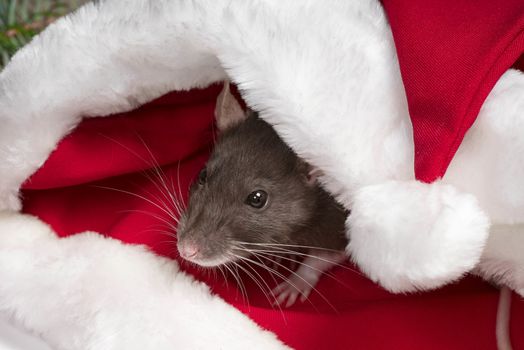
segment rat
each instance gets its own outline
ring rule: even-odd
[[[291,306],[298,299],[305,301],[323,273],[347,259],[344,250],[348,242],[345,233],[345,221],[349,213],[315,181],[320,172],[302,160],[288,147],[271,126],[251,111],[245,112],[232,94],[227,81],[218,97],[215,115],[219,138],[209,160],[191,187],[187,209],[181,215],[177,229],[178,235],[178,250],[182,258],[200,266],[213,267],[240,260],[258,252],[286,253],[295,249],[308,251],[306,257],[295,273],[272,290],[277,303]],[[511,350],[509,327],[511,292],[509,288],[502,287],[496,319],[496,334],[498,350]]]
[[[219,132],[217,141],[207,163],[191,186],[186,210],[181,215],[177,229],[177,248],[182,258],[195,264],[206,267],[216,267],[236,261],[248,260],[254,256],[276,256],[294,252],[305,257],[298,269],[272,291],[276,304],[290,306],[298,299],[305,301],[323,273],[347,259],[344,250],[348,243],[345,232],[345,222],[349,212],[338,203],[315,181],[320,172],[298,157],[269,124],[252,111],[244,111],[230,91],[227,81],[218,97],[215,113],[216,123]]]
[[[271,126],[251,111],[245,112],[231,93],[227,82],[218,98],[215,114],[219,137],[209,160],[191,187],[187,209],[181,215],[178,226],[178,250],[182,258],[200,266],[209,267],[218,266],[241,260],[259,252],[286,253],[295,248],[308,251],[306,257],[295,273],[272,290],[277,303],[292,306],[299,297],[301,301],[305,301],[323,273],[347,259],[344,250],[348,242],[345,233],[345,221],[349,213],[316,182],[319,171],[302,160],[288,147]],[[496,330],[498,350],[511,350],[509,327],[511,292],[507,287],[502,287],[497,315]]]

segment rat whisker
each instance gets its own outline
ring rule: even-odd
[[[176,192],[172,177],[170,178],[167,177],[160,166],[154,168],[158,182],[151,178],[150,179],[157,188],[162,194],[168,203],[172,205],[178,216],[185,211],[186,207],[181,190],[180,177],[180,160],[177,163],[177,188]],[[171,186],[168,186],[168,178],[169,180]]]
[[[247,245],[264,246],[286,247],[298,248],[311,249],[336,252],[340,252],[340,250],[318,247],[314,246],[302,245],[293,244],[273,243],[269,243],[271,242],[263,243],[247,242],[235,241],[238,243]]]
[[[163,198],[158,196],[154,196],[151,192],[144,189],[144,191],[155,199],[165,207],[169,211],[172,213],[172,216],[180,216],[182,211],[178,203],[179,202],[169,191],[165,185],[160,184],[153,178],[146,176],[148,179],[155,187]]]
[[[181,210],[179,207],[177,199],[176,199],[169,195],[164,193],[164,190],[160,186],[160,185],[156,183],[155,179],[147,178],[152,182],[163,197],[155,196],[152,192],[147,190],[144,187],[143,191],[154,199],[168,211],[171,213],[170,217],[178,219],[181,214]]]
[[[261,255],[260,255],[255,252],[247,252],[252,256],[257,257],[258,260],[259,258],[260,263],[255,261],[254,261],[248,257],[246,257],[230,253],[232,256],[238,259],[252,263],[263,268],[269,272],[270,272],[270,275],[275,275],[284,280],[288,278],[276,270],[270,267],[266,264],[260,260]],[[242,250],[242,248],[238,248],[236,249]],[[277,283],[275,279],[275,283]]]
[[[181,191],[180,176],[180,166],[181,162],[179,161],[178,160],[177,167],[177,182],[178,194],[179,204],[181,204],[180,208],[182,211],[186,211],[184,210],[187,209],[186,203],[183,200],[184,196],[183,196]],[[171,183],[173,190],[174,188],[172,178],[171,179]]]
[[[142,172],[142,173],[145,177],[148,180],[152,183],[160,194],[169,202],[173,200],[171,194],[169,190],[166,186],[163,179],[158,175],[155,173],[153,169],[147,169],[143,171]]]
[[[246,257],[238,256],[238,258],[244,261],[249,262],[264,269],[270,273],[270,274],[275,275],[280,278],[284,281],[287,280],[287,277],[276,270],[271,268],[265,264],[263,263],[259,263],[251,259]],[[298,292],[299,288],[294,285],[293,286]]]
[[[172,240],[172,239],[170,240],[166,240],[158,241],[158,243],[169,243],[171,246],[171,244],[175,244],[176,242],[176,240]]]
[[[234,273],[232,269],[228,264],[223,264],[225,265],[222,265],[229,273],[235,280],[238,286],[240,283],[237,277]],[[238,294],[238,288],[237,290],[237,296]]]
[[[152,171],[154,168],[154,171],[165,189],[167,193],[174,203],[178,202],[174,199],[174,188],[171,192],[167,185],[166,181],[167,177],[161,166],[148,146],[144,140],[140,135],[137,135],[144,147],[148,153],[152,162]],[[178,161],[178,166],[180,165],[180,161]],[[180,188],[180,182],[179,184],[179,190]]]
[[[238,264],[236,265],[249,276],[255,283],[261,291],[268,301],[269,304],[273,303],[272,302],[267,292],[262,285],[258,279],[251,273],[245,268],[242,265]],[[258,273],[256,274],[260,277],[261,277]],[[248,266],[250,265],[245,265]]]
[[[364,275],[359,271],[355,269],[350,267],[343,263],[336,263],[327,259],[314,255],[296,251],[283,248],[279,247],[272,247],[278,250],[262,249],[257,249],[249,250],[249,252],[257,251],[263,253],[288,253],[292,255],[296,255],[306,257],[310,257],[322,261],[331,263],[335,266],[338,266],[342,268],[357,274],[364,277]],[[250,248],[246,248],[246,250]]]
[[[177,242],[177,236],[173,232],[157,229],[151,229],[145,232],[154,232],[159,233],[163,235],[167,236],[174,239],[172,241],[175,245]]]
[[[314,285],[313,285],[308,281],[294,271],[283,264],[279,263],[275,261],[275,263],[279,266],[297,277],[309,286],[311,289],[313,291],[319,295],[335,312],[337,312],[336,308],[331,304],[325,296],[316,289]],[[325,259],[319,259],[326,261],[330,263],[334,263],[333,262]],[[245,259],[254,263],[255,262],[250,259],[244,258]],[[297,286],[292,286],[295,288],[299,291],[301,291],[295,287]],[[317,257],[312,255],[312,257],[318,258]],[[258,254],[261,251],[257,251]]]
[[[182,202],[182,197],[180,193],[180,182],[178,181],[178,185],[180,197],[178,199],[172,194],[176,191],[170,191],[166,183],[166,179],[167,177],[159,163],[156,159],[150,148],[147,145],[144,139],[140,135],[136,134],[136,135],[141,142],[150,157],[150,162],[136,152],[124,144],[115,139],[103,134],[101,135],[106,138],[120,146],[125,149],[147,165],[150,167],[143,172],[147,179],[151,181],[164,196],[166,199],[174,205],[178,215],[180,215],[183,210],[179,203]],[[148,170],[149,171],[156,175],[159,181],[165,189],[165,192],[159,187],[158,183],[148,174]],[[180,161],[178,161],[178,168],[180,165]],[[178,180],[179,180],[179,173],[177,173]]]
[[[256,273],[259,278],[261,279],[268,289],[268,290],[272,290],[271,289],[267,284],[260,274],[248,264],[247,266],[248,266],[252,269],[254,273]],[[237,259],[244,260],[242,256],[237,255],[233,253],[230,254]]]
[[[262,264],[275,263],[275,259],[270,259],[267,257],[263,257],[264,261],[258,255],[260,255],[255,253],[263,250],[252,249],[241,246],[236,246],[237,251],[238,250],[243,251],[253,256],[257,256],[257,258]],[[289,253],[275,250],[271,252],[275,253],[275,256],[277,260],[280,256],[289,255],[291,255]]]
[[[172,206],[178,216],[180,216],[184,213],[186,209],[184,200],[183,199],[184,197],[182,196],[180,187],[178,187],[178,195],[175,191],[173,181],[171,177],[170,181],[171,185],[171,189],[167,188],[167,184],[164,184],[165,190],[168,194],[164,196],[169,204]],[[178,183],[178,186],[181,186],[180,183],[179,179],[177,179]],[[177,173],[177,177],[179,176]]]
[[[247,294],[247,290],[238,272],[238,265],[235,261],[231,261],[232,266],[232,271],[235,271],[236,274],[234,274],[236,280],[240,289],[242,296],[243,299],[247,304],[249,308],[249,300]]]
[[[123,193],[134,196],[143,200],[149,203],[157,208],[166,214],[171,218],[175,220],[177,220],[177,219],[171,212],[148,198],[138,194],[125,190],[114,188],[103,186],[96,186],[96,187],[104,189],[111,190]]]
[[[171,246],[177,243],[175,242],[177,241],[171,240],[164,240],[156,242],[160,245],[161,244],[169,244],[169,246]]]
[[[150,228],[141,230],[136,233],[141,234],[152,232],[159,232],[168,236],[175,239],[177,238],[176,233],[176,227],[172,223],[161,217],[151,212],[142,210],[123,210],[118,212],[127,213],[132,212],[144,214],[153,217],[162,222],[151,226]],[[175,242],[177,241],[172,241]]]
[[[286,276],[275,269],[270,267],[266,264],[260,263],[260,264],[248,258],[245,258],[246,261],[256,265],[264,269],[270,273],[272,275],[279,277],[282,281],[286,281],[296,290],[300,292],[300,289],[295,284],[290,281],[288,281],[288,276]],[[278,282],[274,284],[278,284]]]
[[[300,293],[301,292],[300,288],[290,281],[288,277],[285,276],[281,273],[276,270],[271,268],[265,264],[260,264],[256,262],[251,259],[243,257],[240,257],[241,259],[249,262],[261,267],[261,268],[265,269],[269,272],[276,275],[277,276],[287,283],[293,288]],[[311,300],[307,299],[306,299],[312,306],[315,310],[318,314],[320,312],[319,311]],[[290,271],[293,274],[297,274],[293,271],[286,268],[286,270]],[[311,289],[316,291],[314,292],[320,293],[314,289],[316,288]],[[279,305],[277,301],[275,305]],[[328,301],[328,305],[332,306]],[[277,296],[273,294],[276,298],[278,297]],[[299,275],[298,277],[302,279]],[[281,264],[276,263],[279,265]]]
[[[138,213],[150,216],[164,223],[168,228],[173,230],[176,231],[176,227],[172,222],[161,216],[149,211],[144,210],[133,209],[124,211],[125,212]],[[178,223],[178,220],[174,222]]]
[[[268,256],[277,257],[287,261],[293,262],[303,266],[305,266],[313,270],[321,273],[321,274],[331,278],[332,279],[336,282],[348,289],[352,289],[349,286],[339,279],[333,274],[328,271],[323,271],[317,268],[303,262],[304,261],[299,261],[295,259],[289,258],[279,255],[268,253],[263,253],[260,255],[264,256]]]
[[[217,266],[218,269],[221,273],[223,277],[226,287],[227,288],[229,288],[228,279],[225,272],[223,270],[221,265]]]
[[[266,265],[261,258],[262,257],[258,254],[250,254],[255,258],[262,264]],[[275,278],[273,273],[271,273],[268,275],[272,278],[273,282],[275,285],[278,284],[277,280]]]
[[[272,275],[274,275],[285,281],[288,279],[285,275],[270,267],[266,264],[262,263],[258,263],[252,260],[253,259],[245,258],[244,256],[244,260],[248,262],[252,263],[264,269],[270,273]],[[295,285],[292,286],[297,290],[299,290],[297,286]]]
[[[336,312],[338,312],[337,310],[322,293],[317,290],[313,284],[312,284],[301,276],[291,269],[290,269],[283,264],[279,263],[276,263],[276,264],[297,277],[305,283],[311,288],[311,291],[313,291],[319,295],[324,301],[328,305]]]
[[[269,305],[273,306],[276,304],[279,310],[285,324],[287,325],[287,320],[284,313],[282,308],[278,302],[277,296],[273,294],[271,288],[261,275],[256,271],[256,269],[249,264],[246,264],[246,267],[250,268],[258,277],[263,284],[264,284],[267,289],[266,291],[261,284],[257,282],[255,278],[252,278],[259,287],[262,292],[268,301]],[[270,295],[270,294],[274,299],[273,303],[271,300]],[[237,258],[241,259],[243,257],[237,256]],[[272,275],[271,272],[270,275]],[[276,279],[275,282],[276,284]]]
[[[242,260],[250,262],[265,269],[269,272],[271,276],[275,275],[284,280],[288,278],[274,269],[271,268],[262,262],[258,263],[247,257],[240,256],[238,255],[234,255],[234,257],[235,257]],[[256,252],[255,254],[250,255],[257,256]],[[236,249],[242,250],[242,248],[238,248]],[[274,281],[276,283],[277,283],[275,279]]]

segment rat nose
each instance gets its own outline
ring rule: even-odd
[[[184,242],[180,244],[178,248],[181,256],[186,259],[195,257],[198,254],[199,250],[198,246],[195,243],[191,242]]]

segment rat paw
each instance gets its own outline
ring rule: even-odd
[[[271,258],[273,259],[268,259],[268,263],[267,264],[270,268],[274,270],[278,270],[282,265],[282,258],[277,256],[278,257]]]
[[[286,268],[293,271],[297,269],[297,265],[298,265],[297,261],[295,260],[296,256],[291,254],[283,254],[280,256],[276,256],[269,259],[267,259],[266,266],[267,266],[274,270],[278,270],[282,268],[283,267],[285,263],[289,266]]]
[[[292,306],[298,298],[302,303],[307,299],[314,287],[315,282],[311,281],[311,282],[296,276],[292,276],[277,286],[272,290],[272,294],[275,296],[275,300],[274,305],[282,305],[286,307]]]

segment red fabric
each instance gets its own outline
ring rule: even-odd
[[[147,171],[155,161],[161,164],[166,178],[165,185],[185,194],[189,184],[206,160],[213,141],[212,117],[218,86],[203,90],[168,95],[133,112],[107,118],[86,120],[70,135],[63,140],[42,169],[24,187],[24,210],[46,220],[62,237],[86,230],[94,230],[129,243],[145,244],[158,254],[177,258],[174,238],[164,234],[167,229],[162,221],[168,215],[151,203],[163,198],[156,175]],[[467,129],[473,121],[484,99],[500,75],[518,59],[524,46],[524,1],[463,0],[443,1],[384,0],[393,30],[414,127],[416,148],[415,163],[417,178],[430,182],[443,174]],[[471,277],[435,292],[406,296],[391,295],[354,271],[338,268],[333,272],[338,281],[325,276],[317,288],[333,306],[328,305],[319,295],[312,294],[311,303],[299,304],[283,312],[270,306],[255,284],[244,276],[250,301],[249,307],[243,300],[234,280],[228,277],[228,283],[187,267],[190,272],[210,284],[219,295],[296,349],[462,349],[495,349],[495,316],[498,292],[479,280]],[[512,338],[515,349],[524,349],[524,301],[514,296],[512,315]],[[517,65],[524,66],[523,59]]]
[[[213,141],[213,108],[219,87],[212,87],[206,90],[168,95],[133,112],[111,117],[86,120],[70,135],[64,139],[41,170],[26,184],[24,194],[24,209],[48,222],[62,237],[85,230],[94,230],[130,243],[146,244],[157,253],[177,259],[174,239],[160,232],[167,230],[162,220],[169,219],[167,214],[144,199],[118,191],[129,191],[153,200],[163,197],[154,180],[155,174],[140,171],[151,167],[153,156],[162,165],[168,187],[173,186],[177,192],[179,179],[182,193],[186,193],[189,184],[206,160]],[[250,299],[249,306],[244,302],[233,278],[229,277],[227,285],[221,276],[206,275],[187,267],[189,271],[212,286],[213,290],[264,327],[273,331],[286,343],[297,349],[404,349],[435,349],[495,349],[495,316],[498,294],[496,290],[475,278],[468,278],[460,283],[435,292],[408,296],[391,295],[356,272],[341,268],[332,271],[337,280],[325,276],[317,287],[332,306],[318,295],[312,294],[311,303],[303,303],[282,312],[277,308],[272,308],[258,288],[247,276],[243,276]],[[514,299],[512,328],[515,349],[524,348],[524,333],[520,332],[524,319],[524,302]],[[274,285],[270,276],[264,276],[268,284]]]
[[[415,153],[415,171],[417,179],[429,182],[443,176],[466,132],[474,121],[483,102],[500,76],[517,61],[524,51],[524,1],[520,0],[451,0],[447,1],[437,0],[382,0],[391,24],[396,45],[414,131]]]

